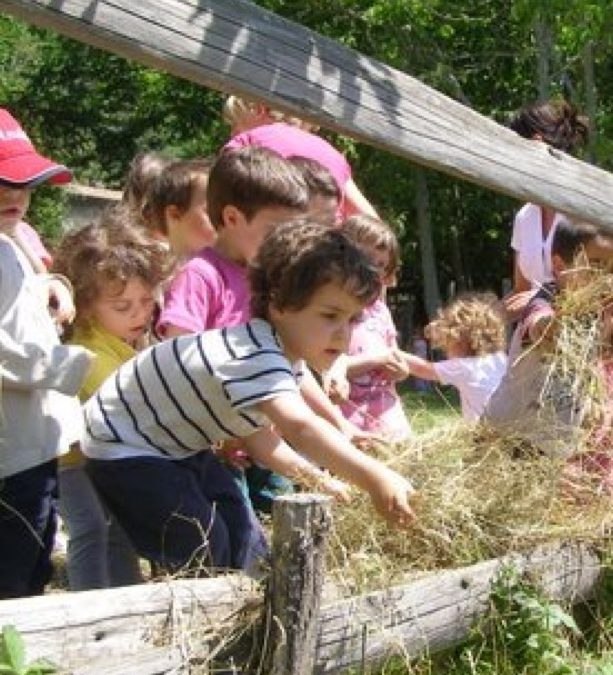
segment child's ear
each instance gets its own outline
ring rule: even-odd
[[[245,216],[241,210],[236,207],[232,205],[226,205],[222,210],[222,222],[224,227],[234,227],[238,226],[247,222]]]

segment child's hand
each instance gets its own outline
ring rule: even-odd
[[[71,323],[74,319],[76,310],[71,292],[65,283],[54,277],[50,277],[46,281],[48,292],[48,304],[50,308],[51,314],[57,324]]]
[[[335,478],[326,472],[322,472],[322,475],[319,481],[318,487],[325,493],[333,497],[338,502],[348,504],[351,500],[350,490],[351,489],[349,485],[340,480]]]
[[[328,371],[322,374],[322,387],[324,391],[333,403],[338,404],[345,402],[348,399],[350,391],[350,385],[346,376],[337,374],[332,371]]]
[[[379,367],[388,379],[393,380],[402,380],[409,376],[409,369],[405,360],[398,349],[393,348],[388,350],[381,356]]]
[[[383,467],[383,468],[370,492],[371,497],[377,510],[389,523],[403,527],[409,527],[414,519],[414,513],[409,504],[409,498],[414,493],[414,489],[409,481],[393,470]]]

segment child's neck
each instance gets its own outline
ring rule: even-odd
[[[238,247],[232,242],[220,235],[212,246],[213,249],[223,257],[242,267],[246,267],[248,263],[244,258]]]

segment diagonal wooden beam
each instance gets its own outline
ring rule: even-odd
[[[214,89],[249,96],[304,117],[320,125],[419,163],[526,201],[540,203],[599,224],[613,234],[613,175],[548,148],[544,144],[522,139],[509,130],[405,74],[243,0],[30,0],[0,0],[0,9],[39,26],[49,28],[88,44],[135,60]]]

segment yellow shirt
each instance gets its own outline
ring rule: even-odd
[[[75,327],[69,343],[84,346],[96,355],[78,394],[82,403],[88,400],[98,389],[105,380],[125,362],[134,356],[136,352],[134,348],[113,334],[94,324],[87,327]],[[73,446],[68,454],[61,457],[60,463],[61,467],[72,466],[83,462],[83,456],[77,448]]]

